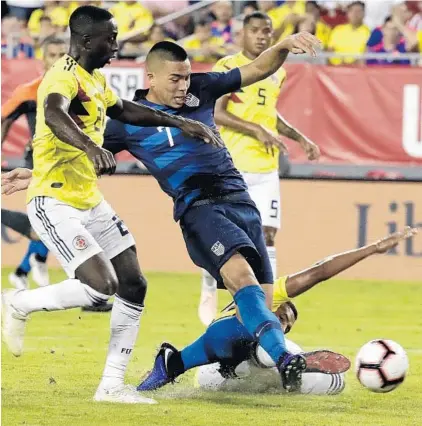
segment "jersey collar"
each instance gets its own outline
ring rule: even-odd
[[[134,96],[133,101],[139,103],[141,102],[146,105],[158,110],[163,110],[170,113],[174,113],[177,111],[170,107],[163,105],[157,104],[146,99],[146,97],[149,91],[149,89],[138,89],[137,91],[136,89]]]

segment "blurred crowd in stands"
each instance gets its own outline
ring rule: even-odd
[[[213,63],[218,59],[241,49],[242,17],[256,10],[260,10],[268,14],[273,23],[275,40],[305,29],[314,34],[321,40],[325,51],[343,54],[359,55],[365,53],[391,53],[390,58],[366,59],[366,64],[410,64],[409,59],[403,58],[403,54],[410,52],[422,52],[422,1],[373,0],[359,1],[235,1],[219,1],[190,13],[182,14],[188,7],[197,6],[198,1],[155,1],[151,0],[133,1],[65,1],[9,0],[2,3],[2,56],[12,58],[20,57],[41,58],[43,53],[42,45],[48,37],[68,37],[67,27],[70,14],[80,5],[93,4],[109,9],[118,23],[120,44],[119,58],[141,60],[154,43],[164,40],[174,40],[184,46],[192,59],[198,62]],[[332,65],[364,63],[353,56],[343,56],[330,59]]]

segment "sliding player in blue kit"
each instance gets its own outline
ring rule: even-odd
[[[105,135],[105,148],[115,153],[122,150],[127,150],[144,164],[159,183],[161,187],[174,201],[174,220],[179,221],[189,254],[194,263],[207,271],[232,294],[244,326],[259,342],[276,364],[285,389],[295,391],[300,385],[302,372],[306,367],[306,358],[300,354],[291,354],[286,351],[284,335],[279,321],[271,311],[273,277],[262,231],[261,219],[258,210],[248,194],[247,187],[225,147],[213,147],[196,138],[187,137],[179,129],[166,127],[149,128],[124,124],[115,120],[109,120]],[[238,91],[273,74],[284,62],[289,52],[314,54],[319,41],[309,33],[302,32],[286,38],[261,54],[257,59],[246,65],[226,72],[192,73],[190,63],[184,49],[172,42],[160,42],[153,46],[146,58],[146,67],[150,90],[137,90],[134,100],[149,107],[196,120],[215,129],[214,108],[216,100],[224,94]],[[173,352],[164,344],[157,355],[153,370],[146,380],[139,386],[137,390],[149,390],[158,388],[172,381],[172,375],[167,368],[167,362]]]

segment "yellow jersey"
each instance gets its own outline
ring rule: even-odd
[[[187,50],[198,50],[198,53],[192,56],[193,61],[197,62],[206,63],[215,63],[218,58],[224,55],[225,51],[224,47],[225,43],[224,39],[220,37],[212,37],[204,43],[194,36],[185,41],[182,45]],[[206,45],[210,45],[208,46],[216,47],[220,54],[218,57],[211,55],[207,56],[201,53],[200,54],[200,49]]]
[[[28,26],[29,32],[33,35],[40,34],[40,19],[44,16],[48,16],[51,20],[53,25],[59,27],[64,28],[68,26],[69,21],[69,17],[68,8],[61,6],[57,6],[51,10],[47,13],[42,9],[38,9],[33,11],[28,22]]]
[[[288,277],[289,276],[285,276],[279,278],[274,281],[273,292],[273,298],[272,311],[275,312],[281,304],[282,304],[290,300],[288,296],[286,288],[286,284]]]
[[[331,27],[321,21],[316,22],[316,27],[315,36],[321,41],[323,48],[324,50],[328,47],[330,36],[332,30]]]
[[[286,72],[284,68],[280,68],[276,73],[266,79],[249,86],[242,88],[236,92],[231,94],[227,106],[227,111],[246,121],[262,125],[268,129],[277,133],[277,112],[276,107],[281,88],[286,78]],[[267,153],[264,145],[258,140],[228,127],[220,126],[220,133],[233,159],[235,165],[240,171],[252,173],[268,173],[279,169],[279,152],[275,149],[275,154]],[[213,69],[215,71],[225,71],[248,64],[251,60],[241,53],[226,57],[217,62]]]
[[[44,103],[49,94],[57,93],[71,100],[69,114],[82,131],[100,146],[103,144],[106,110],[117,102],[118,98],[108,86],[103,74],[96,69],[91,75],[83,68],[69,55],[65,55],[55,63],[51,69],[46,73],[39,87],[37,95],[37,103],[36,126],[33,147],[34,168],[32,180],[27,192],[27,203],[37,196],[45,196],[55,198],[78,209],[90,209],[100,203],[103,197],[97,186],[97,178],[93,164],[84,152],[79,149],[59,140],[45,123],[44,108]]]
[[[351,24],[337,25],[331,32],[328,48],[334,52],[345,54],[349,53],[352,54],[363,54],[366,50],[366,45],[370,35],[370,30],[365,24],[355,29]],[[354,57],[346,57],[344,58],[334,58],[329,61],[334,65],[347,64],[351,64],[355,62]]]
[[[418,31],[417,35],[418,43],[418,49],[421,54],[422,52],[422,31]]]
[[[275,19],[272,18],[273,24],[275,20],[277,24],[274,28],[279,28],[283,22],[289,15],[294,14],[301,16],[305,15],[306,9],[306,2],[301,0],[293,2],[295,4],[284,4],[278,7],[275,15]],[[281,40],[290,35],[294,33],[294,26],[290,23],[286,25],[286,26],[283,32],[279,38]]]
[[[130,4],[126,3],[126,1],[120,1],[109,9],[109,11],[114,17],[118,27],[119,33],[119,37],[129,32],[136,30],[148,30],[153,25],[154,21],[151,11],[141,4],[137,2]]]

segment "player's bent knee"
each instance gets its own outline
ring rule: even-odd
[[[136,246],[132,246],[112,259],[111,260],[117,275],[119,283],[118,293],[119,297],[128,301],[139,305],[143,305],[146,293],[147,285],[147,280],[142,274],[137,256]]]
[[[120,280],[119,285],[118,293],[120,297],[130,302],[142,305],[144,301],[146,295],[147,287],[147,281],[145,277],[141,274],[135,275],[129,275],[125,277]]]

